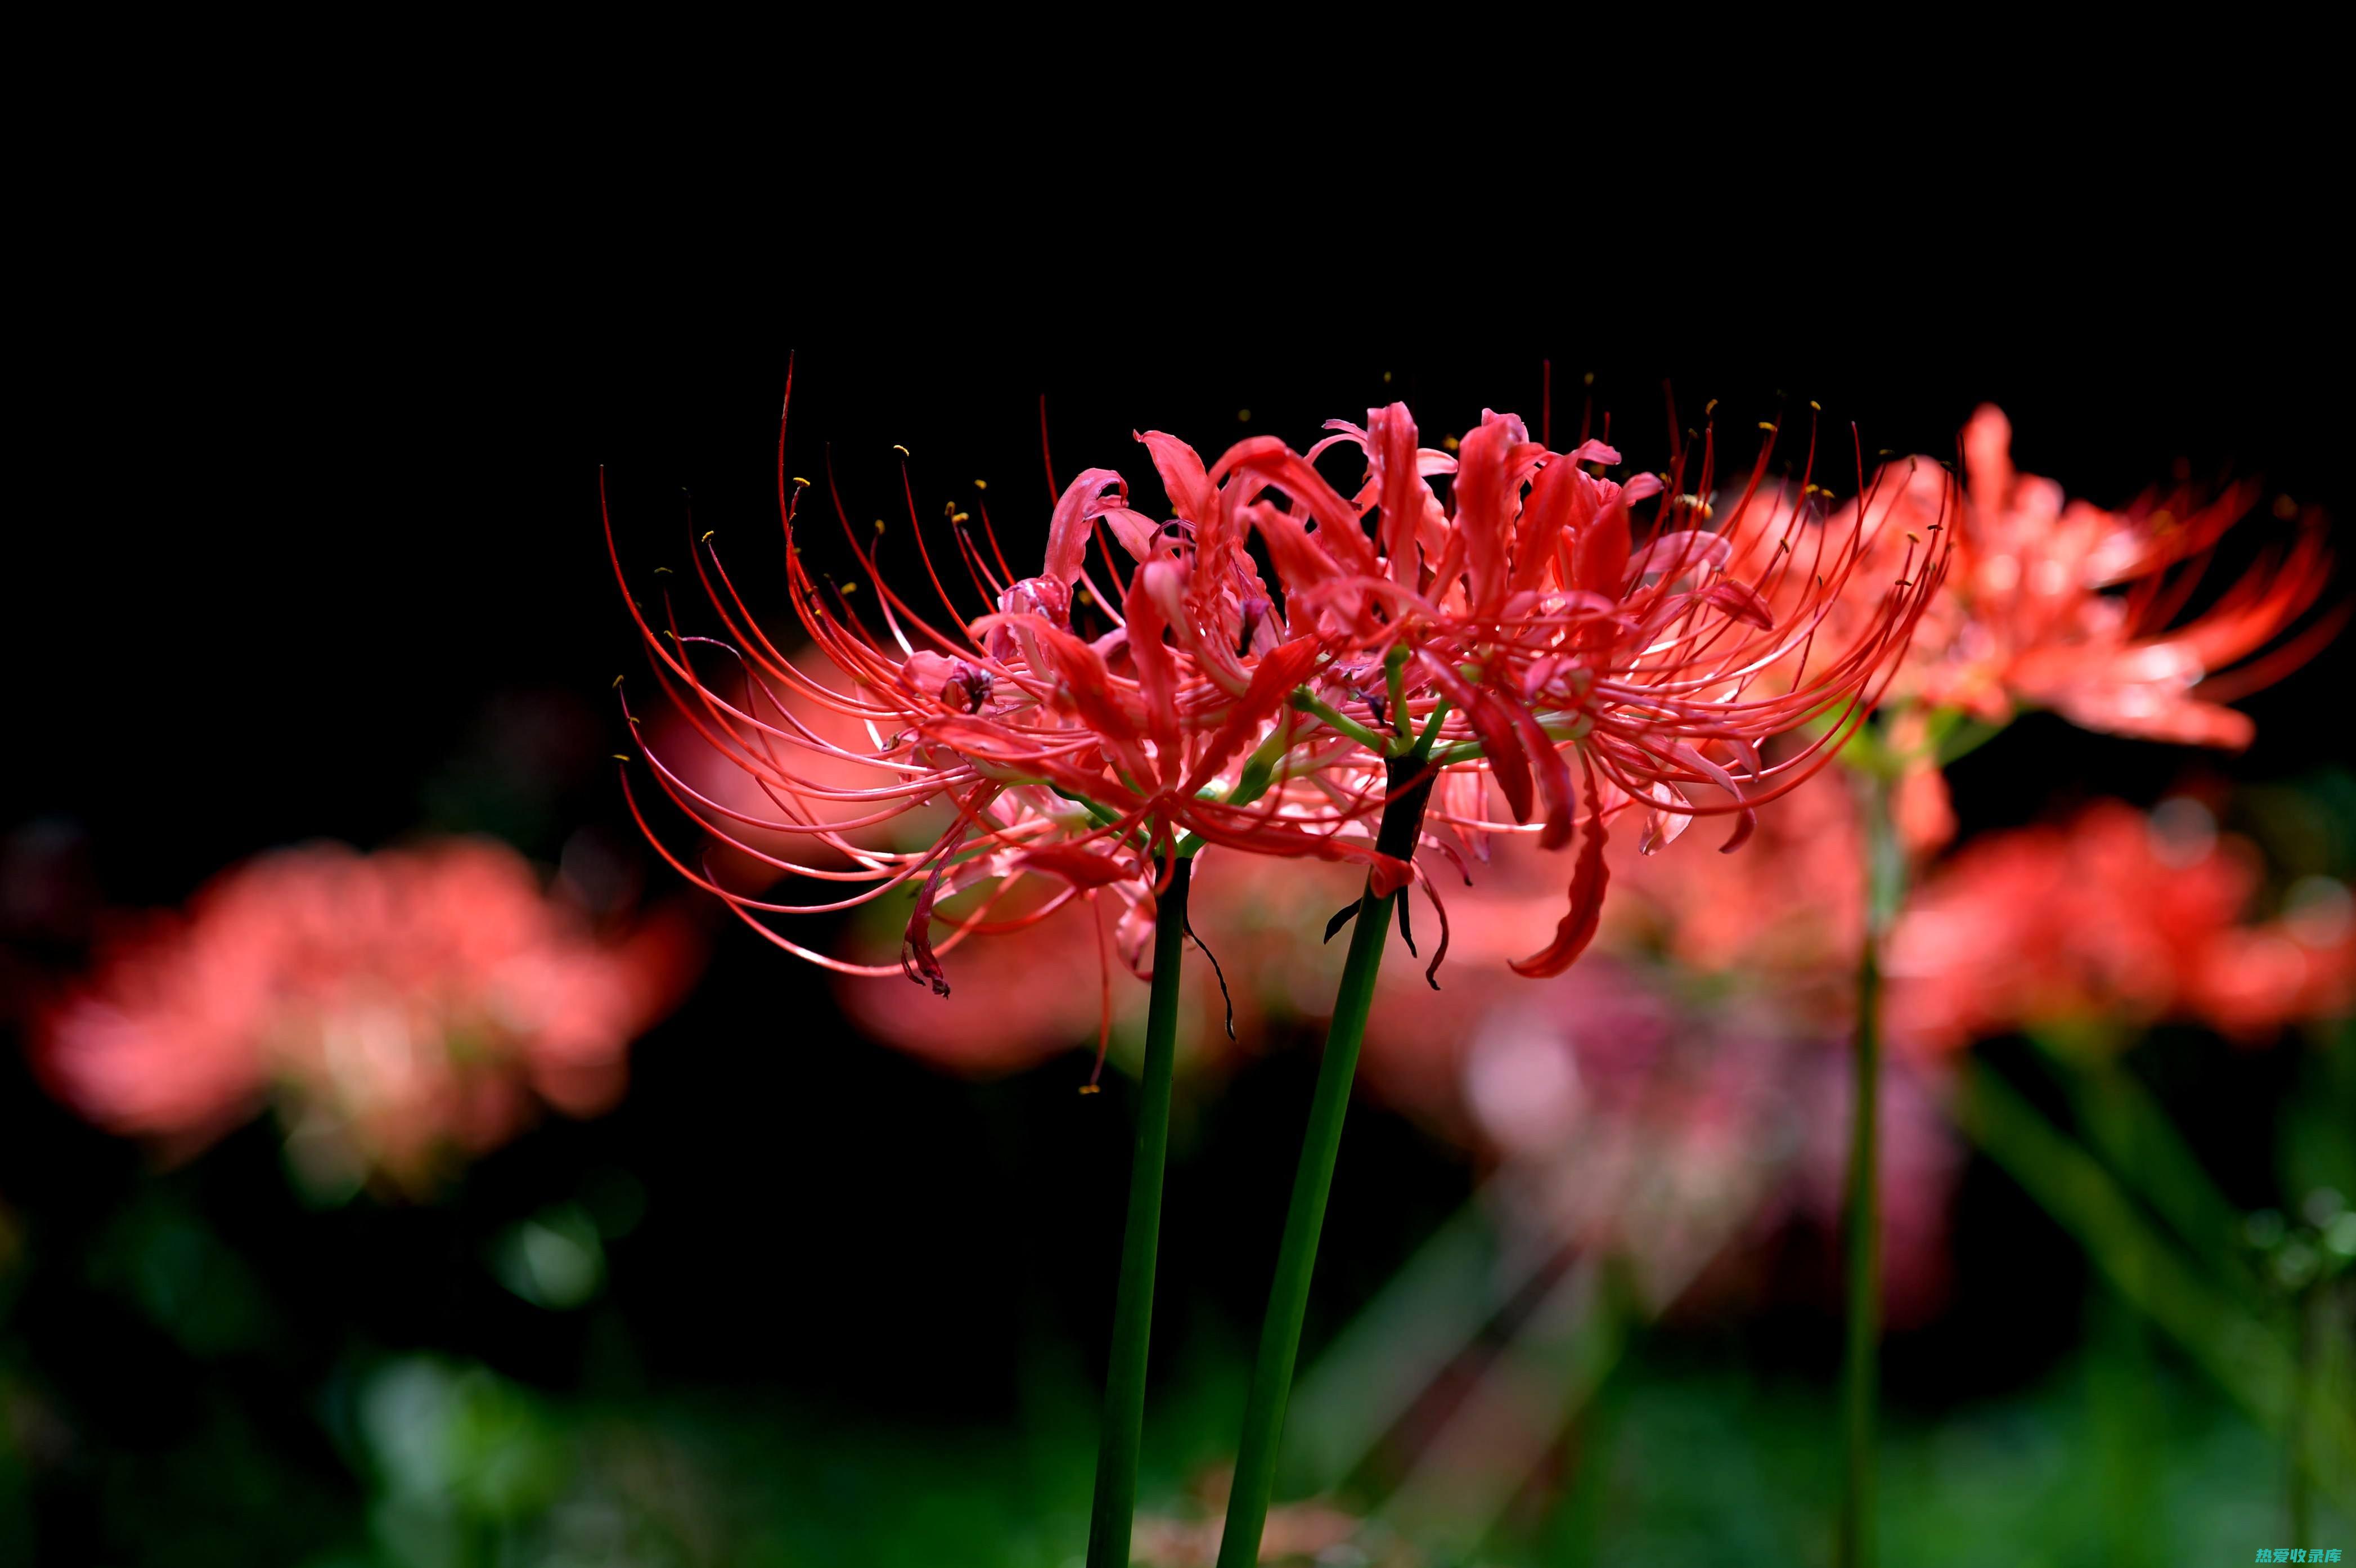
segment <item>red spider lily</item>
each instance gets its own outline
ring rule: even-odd
[[[2209,496],[2189,488],[2147,496],[2118,513],[2065,498],[2054,481],[2016,471],[2009,457],[2010,424],[1997,408],[1981,406],[1963,433],[1967,505],[1952,520],[1944,479],[1929,463],[1914,459],[1890,475],[1909,530],[1954,521],[1955,572],[1917,632],[1891,695],[1927,709],[1954,708],[1991,725],[2006,723],[2019,707],[2049,709],[2088,729],[2161,741],[2240,749],[2254,737],[2252,721],[2225,704],[2288,673],[2336,634],[2346,615],[2344,605],[2283,640],[2322,595],[2329,565],[2319,516],[2304,515],[2288,543],[2270,550],[2200,615],[2183,618],[2216,544],[2257,500],[2258,486],[2245,481]],[[1953,821],[1917,715],[1895,741],[1914,761],[1898,804],[1910,843],[1932,849],[1952,835]]]
[[[1408,872],[1352,827],[1380,807],[1362,780],[1352,793],[1262,775],[1248,800],[1237,798],[1247,750],[1295,726],[1285,704],[1325,654],[1317,638],[1272,639],[1269,603],[1243,551],[1194,544],[1183,521],[1160,526],[1123,505],[1123,480],[1106,469],[1085,471],[1057,499],[1042,575],[1014,581],[983,515],[989,553],[959,525],[954,543],[969,578],[993,609],[948,633],[936,629],[876,571],[873,554],[836,508],[876,607],[872,628],[845,591],[819,585],[795,546],[798,489],[786,485],[781,435],[779,490],[794,608],[816,658],[790,658],[757,627],[707,537],[696,567],[728,639],[682,638],[633,609],[679,723],[752,781],[767,806],[753,811],[690,781],[696,770],[647,747],[659,786],[731,852],[782,874],[862,886],[841,900],[786,906],[734,892],[670,858],[776,944],[846,974],[890,974],[892,966],[847,963],[786,939],[753,917],[854,908],[906,886],[916,893],[899,971],[947,993],[940,956],[972,934],[1026,927],[1076,898],[1113,891],[1134,914],[1150,907],[1156,861],[1185,836],[1263,853],[1362,861],[1392,888]],[[1098,589],[1086,566],[1086,543],[1100,523],[1136,564],[1116,596]],[[922,848],[887,848],[854,836],[929,810],[949,820]],[[1160,435],[1144,437],[1182,496],[1211,484],[1191,452]],[[1330,733],[1286,763],[1293,774],[1326,766],[1355,743]],[[958,894],[987,886],[987,895],[935,941],[935,912]],[[1095,604],[1112,629],[1088,639],[1071,629],[1076,590]],[[956,613],[920,524],[914,528],[926,576],[942,605]],[[1135,919],[1124,920],[1124,949],[1137,950]],[[783,839],[809,852],[772,852],[762,845]],[[1045,885],[1043,898],[1015,896],[1024,883]],[[846,725],[862,733],[863,745],[834,738]],[[842,769],[865,770],[864,784],[844,782]]]
[[[2308,516],[2288,548],[2271,553],[2197,618],[2170,625],[2197,585],[2198,570],[2171,575],[2179,565],[2198,566],[2226,530],[2248,512],[2259,494],[2255,483],[2234,485],[2211,499],[2188,489],[2142,499],[2122,514],[2062,499],[2058,485],[2014,471],[2008,456],[2010,425],[1999,410],[1983,406],[1966,428],[1964,442],[1970,500],[1959,545],[1974,625],[1993,645],[1954,667],[1934,660],[1930,669],[1953,685],[1931,687],[1931,700],[1992,704],[2003,699],[1979,686],[1992,678],[2019,701],[2051,708],[2086,727],[2153,739],[2241,748],[2254,737],[2250,720],[2222,703],[2278,677],[2338,628],[2337,615],[2270,660],[2244,664],[2317,603],[2329,566],[2319,518]],[[2100,591],[2123,585],[2126,596],[2104,596]]]
[[[2243,918],[2260,880],[2254,850],[2242,841],[2216,835],[2199,808],[2186,801],[2152,817],[2115,800],[2093,804],[2068,822],[1994,834],[1968,844],[1912,897],[1889,944],[1890,1033],[1900,1043],[1933,1051],[1956,1048],[1986,1036],[2028,1027],[2099,1034],[2173,1018],[2203,1021],[2241,1040],[2262,1040],[2288,1023],[2345,1012],[2356,980],[2356,948],[2337,885],[2339,919],[2318,918],[2312,907],[2256,925]]]
[[[697,738],[753,779],[770,809],[749,811],[691,786],[686,770],[647,750],[659,786],[721,843],[780,872],[864,886],[840,901],[764,903],[672,860],[776,944],[847,974],[893,972],[819,954],[769,929],[755,916],[838,910],[914,888],[901,972],[947,990],[939,956],[969,935],[1023,927],[1076,899],[1120,898],[1131,948],[1162,856],[1204,846],[1359,863],[1385,895],[1419,873],[1376,845],[1374,820],[1399,792],[1436,779],[1429,841],[1450,854],[1531,823],[1544,847],[1561,847],[1585,815],[1569,914],[1551,946],[1516,966],[1533,976],[1558,972],[1593,934],[1605,882],[1602,819],[1637,799],[1652,810],[1651,840],[1665,843],[1697,812],[1737,812],[1739,843],[1756,808],[1820,767],[1870,702],[1937,579],[1931,554],[1884,586],[1880,610],[1838,649],[1816,634],[1870,543],[1864,530],[1806,558],[1760,525],[1767,451],[1717,530],[1655,527],[1638,542],[1628,508],[1661,492],[1655,476],[1617,485],[1589,471],[1620,459],[1600,442],[1553,455],[1510,416],[1488,414],[1457,457],[1420,448],[1405,406],[1393,404],[1300,455],[1272,436],[1241,441],[1211,465],[1171,435],[1141,435],[1176,518],[1159,524],[1132,508],[1119,473],[1089,468],[1057,496],[1041,575],[1014,579],[982,513],[987,549],[953,516],[954,552],[987,610],[961,617],[910,500],[909,519],[929,585],[956,628],[937,630],[879,573],[870,544],[834,505],[862,580],[839,591],[812,575],[796,544],[798,490],[778,468],[790,597],[815,659],[790,659],[758,628],[706,537],[696,569],[727,636],[683,639],[633,609],[665,695]],[[948,821],[926,843],[887,849],[849,835],[929,807]],[[1346,499],[1312,466],[1344,441],[1366,455],[1365,484]],[[1771,767],[1759,759],[1764,738],[1833,714],[1815,741]],[[864,747],[830,739],[796,712],[815,703],[864,730]],[[830,850],[841,867],[761,849],[760,835],[781,835]],[[1798,574],[1815,582],[1778,616],[1768,604]],[[868,769],[864,788],[821,778],[819,765]],[[1108,628],[1092,638],[1076,629],[1083,606]],[[1275,571],[1271,588],[1248,546],[1256,536]],[[1715,448],[1706,440],[1694,470],[1707,485]],[[1492,820],[1493,779],[1514,821]],[[974,890],[979,902],[951,918],[943,906]],[[1443,508],[1428,481],[1444,475],[1454,495]],[[1089,575],[1092,535],[1105,582]]]
[[[1382,578],[1335,573],[1312,601],[1338,615],[1384,607],[1378,625],[1354,627],[1363,671],[1375,653],[1404,674],[1392,695],[1400,732],[1438,716],[1433,822],[1478,854],[1487,834],[1541,819],[1539,847],[1560,847],[1581,813],[1588,823],[1554,942],[1511,966],[1532,978],[1560,972],[1595,935],[1607,879],[1604,819],[1635,801],[1647,807],[1646,850],[1671,843],[1696,814],[1734,813],[1730,851],[1752,832],[1757,807],[1794,789],[1825,763],[1873,704],[1941,577],[1946,552],[1935,540],[1905,551],[1894,571],[1866,565],[1895,527],[1869,494],[1847,531],[1803,532],[1766,483],[1768,442],[1722,518],[1687,491],[1708,492],[1716,466],[1715,430],[1676,456],[1668,474],[1614,484],[1590,470],[1620,462],[1613,449],[1592,440],[1558,457],[1530,440],[1518,418],[1487,413],[1454,458],[1420,449],[1404,406],[1372,412],[1367,427],[1329,425],[1366,453],[1369,472],[1358,503],[1381,509]],[[1769,764],[1760,749],[1769,737],[1826,719],[1816,737]],[[1639,541],[1629,508],[1665,492],[1672,500]],[[1839,638],[1821,634],[1836,608],[1862,602],[1872,607]],[[1451,474],[1453,506],[1442,510],[1425,481]],[[1499,822],[1488,803],[1493,783],[1514,821]],[[1812,490],[1813,445],[1798,483]]]
[[[189,905],[105,958],[89,982],[44,1015],[35,1061],[54,1093],[103,1128],[190,1153],[243,1120],[275,1090],[298,1169],[336,1181],[374,1173],[412,1190],[427,1188],[450,1154],[482,1152],[506,1140],[529,1118],[534,1095],[569,1115],[598,1114],[621,1095],[628,1042],[675,1003],[700,965],[700,940],[676,914],[655,918],[618,943],[597,940],[570,905],[543,896],[530,866],[502,845],[458,841],[368,856],[327,844],[269,854],[223,874]]]

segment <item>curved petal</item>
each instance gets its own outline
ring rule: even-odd
[[[1588,815],[1587,829],[1580,845],[1569,890],[1569,909],[1559,921],[1553,940],[1538,952],[1510,963],[1511,969],[1528,978],[1547,978],[1562,972],[1571,965],[1591,941],[1597,930],[1609,875],[1603,853],[1607,838],[1592,768],[1582,756]]]

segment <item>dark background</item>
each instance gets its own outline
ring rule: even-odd
[[[926,515],[983,477],[1011,555],[1035,552],[1045,515],[1036,399],[1045,395],[1060,477],[1094,464],[1147,473],[1129,430],[1159,425],[1211,450],[1248,432],[1307,444],[1321,421],[1403,395],[1428,431],[1465,429],[1486,404],[1537,416],[1542,362],[1552,361],[1558,438],[1577,421],[1584,375],[1633,462],[1664,457],[1663,381],[1690,424],[1711,397],[1730,431],[1815,401],[1877,447],[1944,453],[1980,400],[2012,415],[2017,462],[2096,502],[2121,503],[2183,460],[2351,515],[2345,262],[2315,241],[2296,182],[2224,192],[2201,177],[2035,216],[1949,178],[1851,195],[1823,222],[1751,199],[1665,224],[1553,196],[1494,224],[1438,217],[1407,240],[1368,222],[1185,217],[1149,186],[1115,199],[1031,180],[996,209],[847,209],[787,177],[725,197],[582,179],[552,190],[524,160],[406,178],[366,158],[325,197],[303,176],[197,196],[168,173],[129,187],[130,221],[45,234],[61,286],[41,301],[6,572],[11,761],[0,777],[0,825],[40,824],[77,869],[66,919],[18,934],[17,1001],[77,961],[95,908],[173,905],[233,860],[315,835],[375,847],[427,825],[499,830],[547,863],[583,828],[630,843],[605,755],[620,746],[612,677],[640,669],[598,533],[601,465],[634,583],[686,562],[687,509],[756,568],[774,546],[774,425],[793,357],[792,471],[834,465],[855,516],[894,514],[899,442]],[[80,1276],[36,1273],[14,1327],[79,1422],[86,1453],[44,1483],[40,1545],[64,1563],[98,1534],[116,1476],[89,1452],[166,1452],[231,1401],[332,1499],[355,1486],[316,1416],[317,1387],[353,1344],[447,1348],[550,1390],[712,1383],[881,1419],[999,1421],[1050,1374],[1093,1378],[1117,1243],[1125,1101],[1076,1098],[1071,1062],[984,1088],[953,1083],[851,1036],[813,972],[731,930],[690,1007],[637,1047],[631,1098],[601,1122],[552,1125],[478,1165],[451,1204],[308,1215],[286,1194],[268,1128],[243,1132],[184,1176],[288,1313],[284,1334],[229,1365],[191,1363]],[[1240,1344],[1255,1322],[1309,1064],[1280,1051],[1183,1114],[1159,1344]],[[2261,738],[2244,757],[2197,758],[2028,721],[1957,774],[1967,830],[2028,820],[2075,791],[2150,800],[2199,768],[2270,780],[2346,757],[2347,645],[2249,703]],[[2012,1189],[1975,1167],[1958,1234],[1965,1294],[1919,1348],[1893,1347],[1892,1397],[1938,1402],[2031,1377],[2061,1346],[2016,1337],[2075,1254]],[[1471,1181],[1463,1159],[1383,1115],[1360,1115],[1337,1184],[1312,1335],[1370,1290]],[[558,1320],[502,1295],[473,1262],[487,1228],[616,1168],[643,1181],[649,1206],[599,1310]],[[145,1168],[44,1099],[12,1049],[0,1063],[0,1187],[40,1256],[71,1256]],[[1829,1371],[1829,1318],[1754,1325],[1757,1356]],[[2264,1159],[2210,1144],[2237,1198],[2271,1201]],[[2262,1061],[2219,1095],[2261,1104],[2282,1085]]]

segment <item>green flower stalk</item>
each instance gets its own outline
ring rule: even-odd
[[[1258,1546],[1272,1497],[1279,1448],[1319,1240],[1355,1074],[1396,901],[1407,897],[1407,888],[1387,895],[1376,894],[1370,880],[1360,902],[1311,1107],[1246,1407],[1241,1440],[1218,1560],[1219,1568],[1248,1568],[1258,1562]],[[1392,761],[1389,776],[1392,790],[1377,830],[1380,852],[1404,859],[1412,855],[1432,790],[1431,772],[1421,748]]]
[[[1908,866],[1890,812],[1890,780],[1876,773],[1859,771],[1858,781],[1863,800],[1868,901],[1858,969],[1852,1066],[1852,1122],[1842,1217],[1845,1313],[1842,1412],[1844,1470],[1835,1558],[1840,1568],[1864,1568],[1875,1560],[1875,1428],[1881,1305],[1880,1226],[1879,1195],[1879,1088],[1881,1050],[1882,950],[1903,897]]]
[[[1128,1568],[1135,1501],[1174,1064],[1181,963],[1185,939],[1192,857],[1179,856],[1168,863],[1166,885],[1159,897],[1145,1054],[1139,1083],[1136,1131],[1090,1523],[1087,1568]]]

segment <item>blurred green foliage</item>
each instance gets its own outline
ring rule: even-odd
[[[481,1368],[430,1355],[386,1359],[352,1378],[338,1423],[366,1491],[351,1509],[318,1508],[254,1435],[228,1422],[125,1479],[110,1563],[170,1564],[287,1563],[307,1568],[765,1568],[819,1564],[885,1568],[1065,1568],[1082,1544],[1091,1434],[1087,1406],[1075,1399],[1050,1429],[1023,1432],[884,1426],[776,1412],[728,1396],[628,1402],[548,1399]],[[1715,1348],[1670,1337],[1641,1349],[1605,1383],[1573,1434],[1578,1460],[1558,1502],[1523,1509],[1476,1552],[1422,1562],[1518,1567],[1682,1561],[1821,1562],[1837,1455],[1822,1391],[1802,1381],[1762,1381]],[[2020,1394],[1937,1414],[1897,1412],[1883,1442],[1885,1536],[1892,1561],[1936,1568],[2120,1563],[2101,1502],[2116,1460],[2102,1431],[2116,1373],[2091,1351]],[[2142,1414],[2125,1457],[2143,1478],[2128,1535],[2149,1548],[2133,1562],[2228,1562],[2282,1537],[2276,1448],[2193,1375],[2164,1359],[2134,1367]],[[1163,1411],[1156,1450],[1214,1448],[1226,1420],[1176,1433]],[[1167,1465],[1149,1471],[1149,1507],[1183,1512],[1192,1502]],[[2321,1511],[2316,1539],[2348,1540],[2350,1520]],[[1325,1568],[1364,1560],[1329,1552]]]

